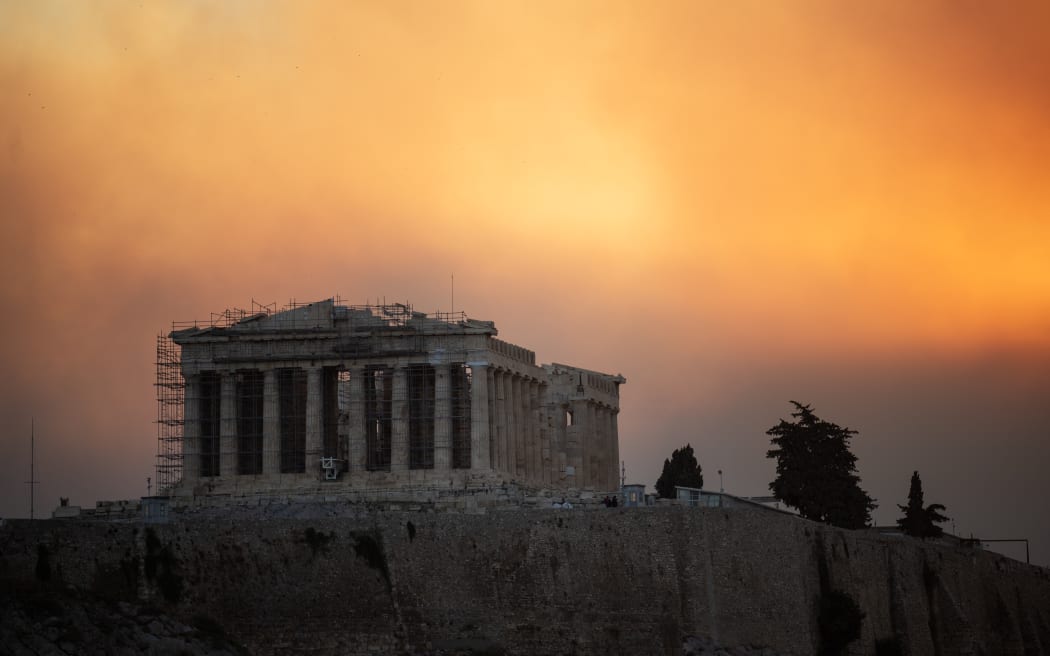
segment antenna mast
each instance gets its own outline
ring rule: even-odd
[[[30,519],[34,520],[34,506],[35,486],[40,482],[35,479],[35,418],[31,418],[31,448],[30,479],[26,482],[30,488]]]

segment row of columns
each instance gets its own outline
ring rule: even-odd
[[[465,434],[461,448],[469,448],[470,469],[481,470],[489,468],[489,378],[486,363],[469,363],[471,369],[469,442]],[[432,364],[435,376],[434,401],[433,470],[447,470],[453,467],[453,400],[451,392],[451,366],[447,363]],[[349,376],[348,423],[345,434],[348,445],[350,472],[358,472],[368,470],[368,432],[366,424],[365,366],[355,365],[343,369]],[[238,407],[236,372],[220,372],[219,476],[232,477],[238,475]],[[394,366],[387,369],[392,375],[391,411],[390,471],[407,470],[409,461],[409,414],[407,366]],[[183,480],[192,481],[201,478],[201,375],[185,375],[183,430]],[[306,367],[305,454],[306,472],[317,472],[323,452],[324,413],[323,408],[323,367]],[[263,407],[262,474],[281,474],[281,418],[276,369],[264,369],[263,374]]]
[[[568,485],[606,490],[618,488],[618,460],[617,409],[585,398],[569,401],[573,425],[568,425],[562,408],[544,407],[545,381],[482,362],[468,362],[471,372],[469,426],[469,465],[472,470],[496,469],[518,480],[539,485]],[[444,471],[467,462],[454,462],[454,418],[451,365],[439,362],[430,364],[434,369],[434,395],[433,470]],[[344,369],[349,375],[348,424],[337,427],[346,442],[351,473],[368,470],[368,432],[366,424],[365,366],[353,365]],[[318,472],[323,449],[324,419],[324,368],[306,367],[305,472]],[[387,370],[392,375],[390,469],[395,472],[409,469],[409,415],[407,367],[395,366]],[[235,372],[220,372],[220,476],[232,477],[238,474],[238,403]],[[263,371],[262,474],[281,473],[280,405],[276,369]],[[200,376],[190,375],[186,377],[184,414],[183,479],[200,479]],[[571,465],[573,477],[567,477]]]
[[[491,466],[520,480],[540,484],[548,484],[556,480],[551,463],[550,432],[543,408],[544,384],[535,378],[505,369],[495,369],[489,372],[488,379],[492,395],[489,401],[489,436],[491,444]]]
[[[567,406],[545,405],[546,391],[545,382],[510,369],[492,368],[488,373],[490,400],[489,434],[491,443],[491,467],[524,482],[546,486],[590,487],[601,490],[615,490],[619,485],[618,467],[619,461],[616,408],[587,399],[571,400]],[[571,426],[565,411],[571,412]]]
[[[619,459],[617,425],[617,417],[618,409],[588,399],[579,399],[571,402],[573,426],[566,429],[568,444],[567,450],[570,463],[574,467],[577,487],[590,487],[601,490],[613,490],[619,488]]]
[[[196,480],[201,478],[202,437],[201,428],[202,385],[199,375],[185,375],[183,430],[183,480]],[[236,376],[234,372],[220,372],[220,385],[219,460],[220,464],[218,474],[225,478],[237,475],[238,455],[238,442]],[[264,473],[280,473],[281,463],[279,401],[275,369],[263,370],[263,428],[262,451]],[[309,428],[311,411],[309,390],[317,387],[320,380],[320,369],[309,369],[307,375],[307,423]],[[310,451],[316,451],[320,438],[319,430],[316,439],[312,440],[308,429],[304,456],[309,456]],[[319,403],[319,395],[314,404]]]

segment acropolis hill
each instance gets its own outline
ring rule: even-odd
[[[215,635],[216,627],[252,654],[681,654],[685,636],[732,649],[719,654],[811,655],[820,650],[819,608],[830,591],[842,591],[857,601],[864,615],[859,639],[850,644],[848,654],[971,655],[1026,655],[1050,653],[1050,572],[991,553],[862,531],[839,530],[774,511],[741,506],[722,509],[677,507],[490,510],[486,513],[375,510],[343,503],[317,505],[312,519],[193,519],[193,513],[167,524],[19,520],[0,528],[0,588],[6,596],[0,633],[6,653],[39,653],[12,647],[77,620],[67,603],[48,605],[39,599],[75,597],[76,604],[128,603],[81,652],[131,640],[120,636],[157,614],[200,629],[182,637]],[[130,653],[163,653],[146,645],[129,649]]]
[[[94,514],[65,513],[70,519],[0,523],[0,654],[125,653],[166,654],[503,654],[805,656],[829,653],[843,598],[860,608],[859,632],[840,653],[881,656],[1017,655],[1050,654],[1050,571],[964,545],[834,528],[724,494],[708,494],[717,504],[694,507],[685,499],[607,508],[597,501],[604,493],[624,495],[617,478],[619,389],[625,378],[558,364],[538,366],[531,351],[497,339],[495,325],[458,316],[417,314],[407,306],[343,306],[331,300],[274,311],[227,314],[204,324],[181,326],[158,340],[160,493],[137,504],[101,505]]]

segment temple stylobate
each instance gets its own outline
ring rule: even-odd
[[[360,490],[426,486],[462,487],[482,483],[511,482],[533,488],[615,490],[619,487],[618,431],[619,389],[625,378],[560,364],[537,365],[533,351],[498,339],[495,324],[456,314],[423,314],[404,304],[347,306],[330,299],[273,312],[243,313],[236,321],[177,329],[169,336],[181,349],[178,364],[184,384],[180,457],[181,481],[174,487],[183,494],[218,494],[243,491],[334,486]]]

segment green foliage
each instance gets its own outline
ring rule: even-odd
[[[163,545],[152,528],[148,528],[146,534],[146,553],[144,561],[145,574],[148,580],[155,581],[165,600],[171,603],[177,603],[181,598],[183,590],[183,578],[177,574],[177,560],[168,545]]]
[[[313,556],[316,557],[318,551],[327,551],[328,543],[335,537],[333,533],[326,534],[322,532],[317,531],[312,527],[308,527],[304,533],[304,540],[310,546]]]
[[[665,459],[661,475],[655,485],[659,498],[675,498],[675,486],[698,488],[703,486],[702,469],[694,455],[691,445],[687,443],[685,447],[674,450],[670,459]]]
[[[378,571],[382,576],[389,589],[391,585],[391,581],[388,564],[382,546],[381,537],[367,533],[354,534],[350,534],[354,541],[354,550],[357,557],[364,559],[368,566]]]
[[[792,415],[794,422],[783,421],[767,431],[775,448],[769,450],[766,456],[777,460],[777,476],[770,486],[774,496],[790,506],[797,508],[803,517],[848,529],[862,528],[871,522],[871,511],[877,506],[871,498],[859,485],[859,478],[856,473],[856,458],[849,449],[849,440],[857,432],[819,419],[808,406],[792,401],[796,409]]]
[[[845,649],[848,644],[860,637],[862,621],[865,616],[857,603],[851,596],[844,592],[835,590],[831,590],[820,595],[818,623],[821,637],[821,647],[819,653],[823,656],[835,656],[845,653]]]
[[[120,567],[126,590],[131,591],[135,591],[137,587],[139,571],[139,557],[131,555],[130,550],[126,551],[120,562]]]
[[[146,535],[146,555],[144,561],[144,569],[147,579],[151,580],[155,580],[158,566],[158,555],[162,548],[162,544],[152,528],[147,528]]]
[[[897,520],[898,527],[907,535],[924,539],[940,537],[943,533],[943,529],[936,525],[949,519],[941,513],[946,507],[938,503],[925,506],[921,478],[916,470],[911,478],[907,505],[898,505],[899,509],[904,512],[904,516]]]
[[[38,544],[38,552],[37,561],[35,567],[35,577],[42,582],[48,582],[51,577],[50,554],[48,548],[43,544]]]

